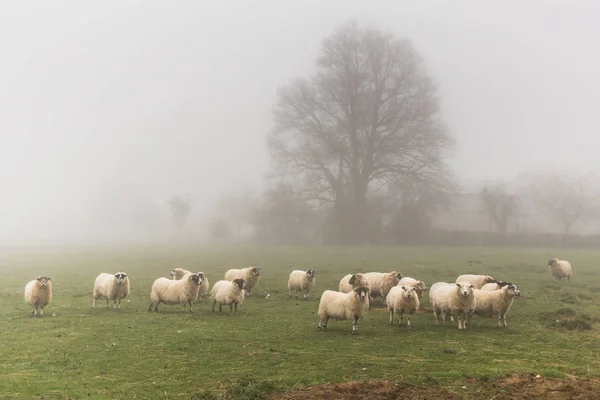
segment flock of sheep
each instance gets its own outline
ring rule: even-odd
[[[418,311],[423,294],[427,289],[424,282],[393,271],[385,273],[374,272],[349,274],[340,279],[338,291],[325,290],[320,297],[318,312],[318,329],[327,329],[328,320],[353,320],[352,333],[358,333],[358,321],[368,310],[372,299],[381,297],[389,312],[391,324],[396,313],[399,327],[407,315],[407,328],[411,326],[410,317]],[[496,280],[488,275],[460,275],[454,283],[440,282],[434,283],[429,290],[429,297],[436,323],[445,323],[449,315],[452,322],[456,316],[458,320],[458,329],[467,329],[473,314],[485,317],[498,317],[498,327],[507,326],[506,318],[515,298],[521,295],[516,284]],[[151,303],[147,311],[158,310],[159,304],[182,304],[185,312],[187,304],[191,313],[193,303],[202,299],[209,289],[209,282],[205,273],[201,272],[194,273],[180,268],[173,268],[170,273],[172,279],[159,278],[154,281],[151,292]],[[261,268],[251,267],[227,270],[223,279],[213,284],[210,294],[213,313],[217,304],[221,313],[223,305],[229,305],[230,313],[237,312],[237,307],[259,282]],[[106,308],[112,300],[115,311],[119,311],[121,302],[130,295],[130,283],[126,272],[112,274],[102,273],[95,279],[92,307],[95,309],[97,298],[106,298]],[[25,300],[31,305],[33,316],[43,316],[43,310],[52,300],[51,277],[41,276],[25,285]],[[288,280],[289,298],[293,293],[302,292],[304,299],[308,298],[315,284],[315,270],[292,270]],[[566,278],[570,280],[572,269],[569,261],[554,259],[548,262],[550,274],[557,279]]]

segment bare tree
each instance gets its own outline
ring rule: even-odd
[[[556,173],[544,174],[533,179],[530,187],[533,199],[541,209],[562,226],[562,234],[567,237],[576,222],[597,216],[600,194],[600,182],[595,174],[589,173],[578,175],[571,175]]]
[[[183,196],[176,196],[168,200],[167,203],[170,209],[172,218],[172,223],[177,232],[181,233],[188,219],[190,213],[192,209],[191,202],[189,195]]]
[[[445,159],[453,142],[440,118],[435,86],[425,71],[422,59],[409,41],[371,28],[363,28],[352,22],[341,27],[323,41],[320,57],[316,60],[317,72],[309,79],[299,79],[278,91],[279,99],[274,111],[275,128],[269,136],[269,146],[276,169],[281,175],[302,177],[307,195],[333,205],[343,241],[361,241],[365,239],[361,229],[366,215],[366,196],[371,186],[395,184],[404,181],[418,182],[425,185],[435,185],[449,175]],[[353,237],[348,237],[345,233],[358,233]]]
[[[480,193],[481,198],[484,210],[489,217],[490,227],[490,232],[494,224],[499,232],[506,233],[508,229],[508,225],[511,219],[517,218],[518,208],[518,204],[517,197],[508,193],[505,185],[500,184],[490,189],[485,186]]]

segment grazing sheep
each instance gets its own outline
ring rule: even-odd
[[[157,278],[152,285],[151,300],[152,301],[147,311],[152,311],[152,306],[157,313],[159,304],[162,302],[166,304],[183,304],[183,309],[185,313],[186,304],[189,304],[189,311],[193,313],[192,304],[198,296],[198,292],[202,277],[201,279],[197,274],[186,274],[181,280],[170,280],[166,278]]]
[[[472,284],[475,289],[480,289],[484,285],[488,283],[493,283],[497,281],[489,275],[482,275],[464,274],[466,275],[461,275],[457,278],[455,282],[458,283],[462,281],[468,282]]]
[[[439,325],[439,316],[445,322],[446,315],[458,316],[458,329],[466,329],[466,323],[469,316],[474,312],[476,305],[476,300],[473,291],[473,284],[464,281],[457,283],[451,283],[439,282],[431,286],[429,297],[433,308],[434,315],[436,319],[436,325]]]
[[[98,275],[95,281],[93,292],[93,299],[92,308],[95,309],[97,299],[100,297],[106,297],[106,308],[109,308],[109,301],[113,301],[114,305],[113,307],[115,311],[120,311],[121,300],[127,298],[130,293],[130,282],[127,274],[123,272],[119,272],[115,274],[102,273]]]
[[[418,311],[420,304],[418,294],[415,287],[409,286],[394,286],[389,292],[386,298],[387,305],[390,315],[390,324],[392,324],[394,312],[399,315],[398,322],[398,327],[400,327],[404,314],[407,313],[407,327],[411,328],[410,318],[412,314]]]
[[[52,300],[52,291],[51,278],[47,276],[40,276],[26,284],[24,292],[24,298],[32,307],[32,315],[37,317],[39,309],[39,316],[43,318],[43,308],[47,306]]]
[[[326,330],[329,319],[340,320],[353,319],[352,332],[354,334],[359,333],[358,326],[358,321],[367,311],[369,307],[369,288],[362,286],[357,286],[350,293],[345,293],[328,290],[324,291],[321,296],[318,311],[319,322],[317,328]]]
[[[371,289],[370,296],[373,298],[378,297],[382,297],[385,305],[385,299],[388,293],[392,287],[396,286],[403,277],[403,275],[394,271],[386,273],[371,272],[364,274],[366,278],[370,281],[371,285]]]
[[[251,296],[251,290],[258,284],[260,277],[260,269],[253,266],[248,267],[240,269],[231,269],[226,272],[224,278],[225,280],[232,281],[235,279],[243,279],[245,283],[245,287],[244,288],[247,296]]]
[[[548,262],[549,270],[551,275],[555,277],[557,280],[561,280],[566,277],[569,281],[572,274],[572,268],[570,262],[565,260],[561,260],[554,258]]]
[[[497,290],[500,289],[505,286],[510,284],[510,283],[503,281],[499,281],[492,283],[488,283],[483,286],[480,290],[489,291]]]
[[[501,289],[490,291],[479,290],[475,289],[474,292],[476,303],[474,314],[484,317],[491,317],[496,316],[498,319],[498,327],[507,327],[506,321],[506,317],[514,301],[515,297],[520,297],[520,292],[517,286],[507,282]],[[467,317],[467,325],[470,325],[470,322],[472,315]]]
[[[339,291],[343,293],[347,293],[351,292],[354,288],[358,286],[362,286],[367,287],[371,291],[371,284],[369,280],[365,276],[365,274],[361,273],[354,274],[348,274],[341,279],[339,283]]]
[[[193,272],[184,269],[182,268],[173,268],[172,270],[171,268],[170,275],[171,275],[173,280],[179,280],[185,275],[190,274]]]
[[[413,278],[409,277],[403,277],[399,282],[397,286],[407,286],[414,287],[419,299],[419,301],[423,299],[422,298],[424,292],[427,288],[425,283],[421,280],[417,280]]]
[[[210,298],[212,301],[212,311],[215,312],[215,305],[219,303],[219,311],[222,312],[222,305],[229,305],[231,314],[234,307],[237,314],[237,308],[239,303],[242,303],[245,295],[244,285],[245,283],[243,279],[234,279],[233,281],[221,280],[215,283],[212,288]]]
[[[303,294],[303,296],[306,300],[315,284],[315,271],[312,269],[308,269],[307,271],[299,270],[295,270],[290,273],[288,281],[289,297],[292,298],[292,290],[296,292],[301,291]]]

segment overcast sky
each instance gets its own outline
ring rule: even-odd
[[[328,1],[157,1],[145,0],[75,1],[4,2],[0,15],[0,205],[0,238],[78,234],[98,199],[125,188],[160,208],[170,194],[191,193],[198,209],[207,209],[218,194],[231,188],[260,185],[268,164],[264,138],[271,127],[270,110],[274,103],[277,87],[298,76],[309,75],[323,37],[351,18],[380,27],[412,40],[425,59],[431,75],[439,83],[443,115],[458,143],[452,163],[456,173],[465,180],[510,179],[523,170],[557,166],[582,170],[600,170],[600,93],[600,1],[366,1],[350,0]]]

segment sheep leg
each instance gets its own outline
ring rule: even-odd
[[[107,296],[106,301],[106,307],[108,310],[109,306],[109,300]]]
[[[289,296],[290,300],[292,297],[292,291],[293,290],[289,289]]]
[[[358,315],[354,315],[352,330],[352,333],[355,334],[359,333],[358,325],[358,321],[359,317]]]
[[[222,304],[219,304],[219,311],[221,314],[222,310]]]
[[[93,297],[92,308],[95,309],[96,303],[97,298],[95,297]]]
[[[40,317],[43,317],[43,308],[41,307],[39,307]]]
[[[237,310],[238,304],[237,302],[233,304],[235,305],[234,306],[235,314],[237,314]]]
[[[390,308],[389,311],[390,318],[389,319],[390,324],[393,324],[393,308]]]
[[[32,316],[36,316],[37,314],[37,310],[35,305],[33,305],[32,308]]]
[[[329,318],[330,317],[324,317],[319,320],[319,325],[318,323],[317,329],[319,330],[324,329],[322,330],[327,330],[327,325]]]
[[[436,323],[436,325],[439,325],[439,319],[438,312],[436,310],[435,304],[433,307],[433,312]]]
[[[233,311],[233,303],[231,303],[229,304],[230,310],[229,316],[230,315],[231,315]]]
[[[194,300],[190,300],[188,301],[189,305],[189,310],[191,314],[193,311],[192,305],[193,301]]]
[[[398,327],[402,327],[401,326],[403,319],[403,313],[404,315],[403,311],[400,311],[399,319],[398,323]]]
[[[251,289],[247,289],[246,292],[246,294],[248,297],[251,296]]]
[[[152,311],[153,303],[154,302],[151,302],[149,307],[148,310],[150,313]]]
[[[212,312],[215,312],[215,308],[216,302],[214,299],[212,302]]]
[[[410,330],[411,326],[411,316],[409,313],[407,316],[407,328],[409,328]]]

